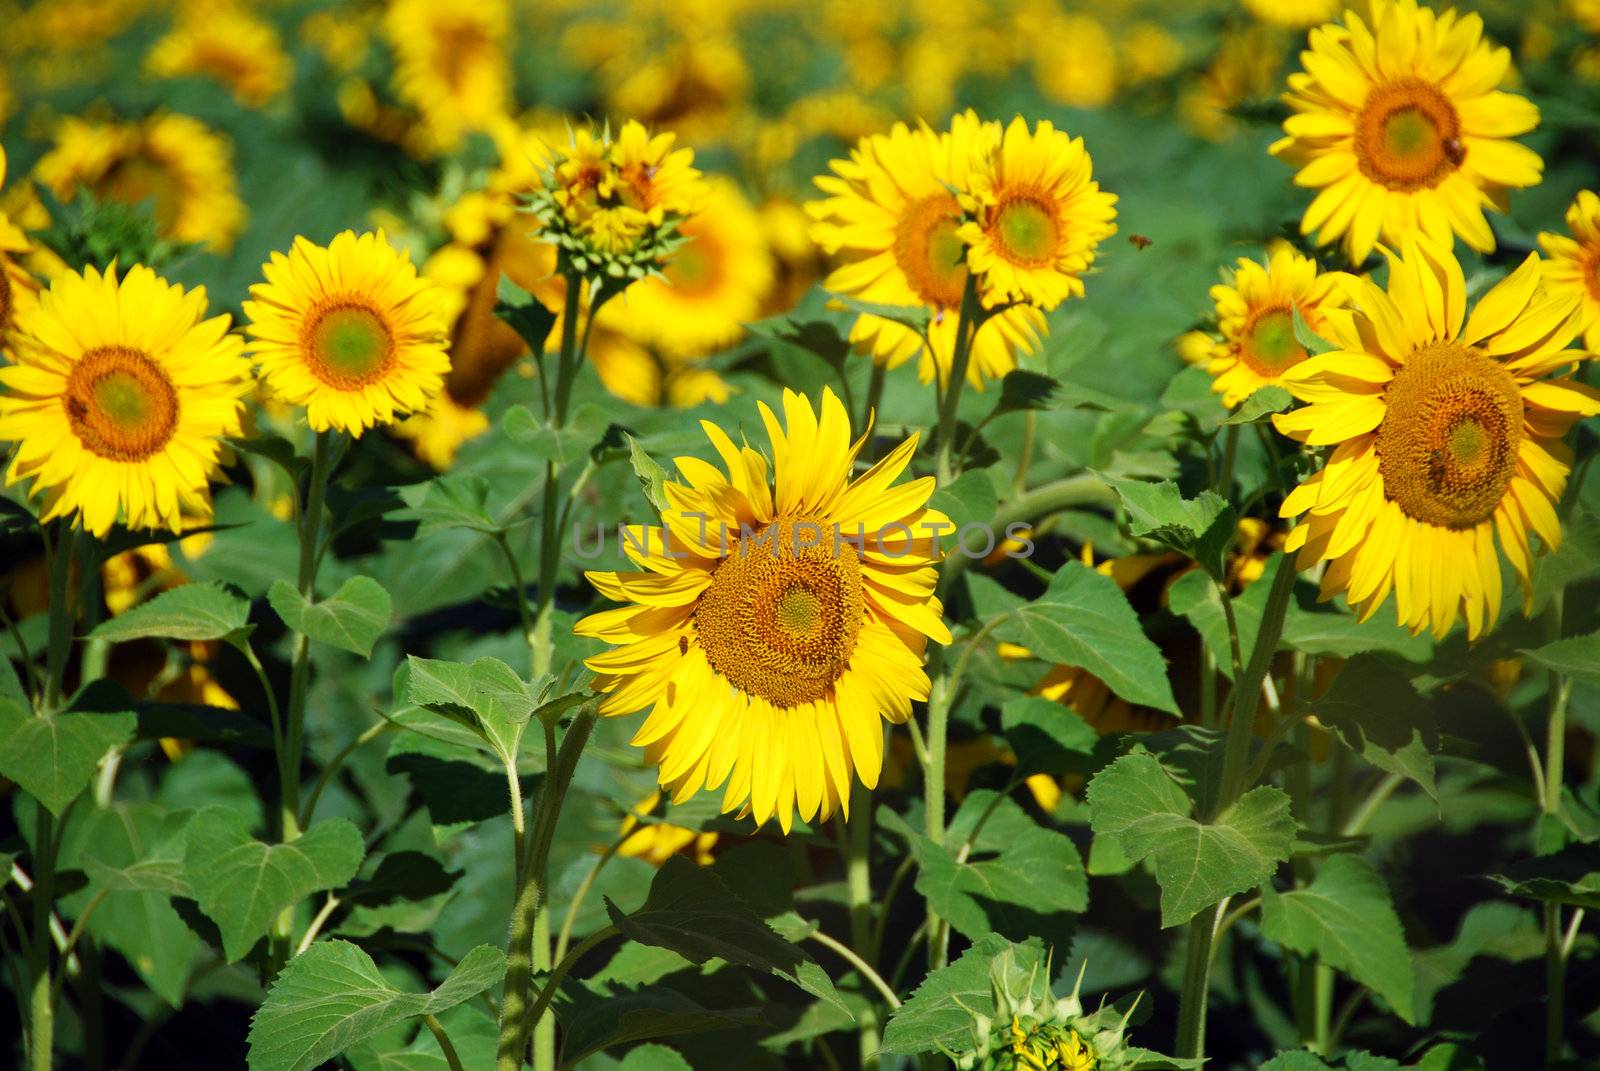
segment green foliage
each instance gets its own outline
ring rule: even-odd
[[[97,626],[91,634],[92,638],[112,643],[118,643],[149,637],[197,641],[229,639],[242,633],[247,627],[249,601],[223,585],[215,583],[185,584],[160,594]]]
[[[131,738],[137,720],[121,690],[103,681],[89,685],[64,711],[34,711],[13,699],[0,698],[0,773],[11,779],[59,816],[90,782],[102,757]]]
[[[268,601],[287,625],[313,640],[369,658],[374,645],[391,622],[391,603],[388,593],[375,581],[363,575],[347,579],[332,596],[321,600],[308,599],[286,581],[277,581],[267,590]]]

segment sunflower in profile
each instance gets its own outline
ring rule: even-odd
[[[0,367],[0,439],[15,443],[6,483],[32,480],[32,492],[44,494],[43,522],[76,514],[76,523],[96,536],[104,536],[119,519],[129,527],[180,530],[186,516],[211,516],[208,482],[223,452],[222,437],[241,433],[242,398],[250,386],[249,366],[226,315],[208,319],[205,289],[183,290],[142,267],[132,267],[120,281],[115,270],[61,274],[32,306],[21,310],[10,338],[15,364]]]
[[[775,816],[787,832],[796,814],[808,822],[847,808],[853,776],[872,788],[883,764],[883,718],[899,724],[911,716],[911,702],[930,694],[922,657],[927,641],[951,642],[934,589],[938,545],[934,527],[949,520],[925,505],[934,488],[931,477],[892,487],[915,453],[915,435],[854,481],[849,474],[866,437],[851,442],[848,416],[838,398],[825,391],[819,413],[801,395],[784,391],[785,427],[765,404],[760,411],[771,443],[772,481],[765,455],[733,441],[719,426],[701,423],[728,472],[693,457],[676,459],[685,484],[667,482],[663,527],[631,528],[623,549],[642,571],[588,573],[599,593],[627,605],[583,618],[574,631],[618,646],[587,661],[605,698],[600,713],[616,716],[651,709],[632,741],[658,769],[659,782],[675,801],[724,786],[723,811],[748,810],[760,824]]]
[[[1342,283],[1346,277],[1338,273],[1319,273],[1315,262],[1284,245],[1272,252],[1266,265],[1241,257],[1229,281],[1211,288],[1222,339],[1211,347],[1206,368],[1213,378],[1213,389],[1228,407],[1236,406],[1262,387],[1277,383],[1282,374],[1305,359],[1308,353],[1296,338],[1294,320],[1296,309],[1312,332],[1322,332],[1324,311],[1348,304]]]
[[[1540,114],[1532,101],[1497,89],[1510,74],[1510,53],[1486,40],[1478,14],[1437,13],[1410,0],[1373,0],[1371,29],[1355,12],[1347,12],[1344,24],[1329,24],[1312,31],[1301,61],[1305,72],[1291,74],[1284,99],[1294,113],[1284,123],[1285,135],[1269,151],[1297,169],[1295,184],[1319,191],[1302,218],[1301,231],[1323,244],[1341,241],[1353,264],[1363,262],[1380,239],[1393,246],[1417,232],[1448,246],[1453,231],[1475,250],[1490,251],[1496,246],[1484,209],[1505,210],[1507,190],[1538,184],[1544,163],[1535,152],[1509,139],[1534,129]]]
[[[1305,359],[1279,380],[1307,406],[1272,418],[1279,431],[1309,445],[1334,447],[1321,471],[1307,478],[1283,501],[1281,516],[1306,518],[1290,532],[1284,550],[1297,551],[1302,569],[1324,559],[1323,598],[1342,592],[1365,619],[1394,591],[1400,624],[1443,637],[1461,615],[1473,639],[1497,621],[1503,592],[1496,540],[1531,599],[1532,535],[1553,551],[1561,540],[1555,505],[1566,484],[1573,456],[1561,439],[1579,418],[1600,413],[1600,392],[1566,377],[1547,378],[1587,354],[1565,349],[1582,328],[1575,297],[1540,292],[1541,265],[1536,254],[1479,299],[1469,318],[1463,271],[1450,249],[1415,236],[1391,262],[1387,292],[1364,280],[1351,281],[1352,310],[1327,312],[1330,338],[1341,349]]]
[[[916,331],[900,322],[868,314],[858,315],[849,337],[855,348],[891,370],[920,354],[919,374],[922,382],[945,381],[953,362],[961,302],[968,275],[960,229],[961,208],[953,189],[967,188],[974,162],[999,136],[998,124],[984,123],[971,111],[956,116],[948,133],[896,124],[888,133],[863,137],[847,160],[832,161],[832,174],[814,179],[826,197],[805,206],[814,221],[810,235],[823,250],[845,261],[824,281],[827,289],[875,304],[922,307],[931,311],[927,344]],[[975,339],[967,378],[977,388],[1017,367],[1017,352],[1033,353],[1047,325],[1038,310],[1020,306],[1000,313],[983,325]]]
[[[1048,311],[1068,298],[1085,293],[1081,275],[1091,267],[1099,243],[1116,232],[1116,196],[1104,191],[1092,177],[1092,162],[1081,138],[1073,138],[1044,120],[1031,132],[1021,116],[1015,118],[972,175],[970,192],[961,198],[970,218],[959,229],[956,236],[968,246],[967,267],[982,276],[986,297],[1024,302]]]
[[[246,11],[227,4],[189,4],[183,6],[177,25],[153,45],[145,63],[150,73],[161,78],[196,76],[210,78],[225,87],[241,105],[260,108],[287,88],[294,66],[272,24]]]
[[[1570,236],[1544,232],[1539,235],[1539,242],[1549,259],[1543,262],[1544,283],[1548,291],[1575,296],[1580,303],[1586,328],[1584,344],[1591,351],[1600,350],[1600,197],[1590,190],[1580,192],[1566,213],[1565,219]]]
[[[454,149],[468,132],[489,130],[494,122],[507,114],[512,104],[512,78],[506,53],[512,25],[507,0],[392,0],[384,17],[384,31],[395,58],[394,88],[400,100],[416,109],[440,150]]]
[[[661,268],[662,274],[643,279],[601,312],[601,320],[673,358],[694,358],[726,348],[743,336],[743,324],[757,318],[774,277],[773,262],[763,236],[760,218],[734,183],[721,177],[707,181],[708,193],[699,212],[681,222],[677,232],[686,240],[672,252]]]
[[[437,285],[418,276],[407,255],[391,246],[382,231],[360,235],[346,230],[325,247],[297,237],[289,254],[274,253],[263,269],[266,282],[254,285],[242,309],[249,321],[250,349],[269,394],[277,400],[306,407],[309,425],[317,432],[336,429],[358,437],[369,426],[392,423],[400,413],[424,411],[439,392],[450,365],[447,349],[449,326],[444,295]]]
[[[214,251],[227,252],[245,223],[246,209],[236,192],[231,142],[192,117],[160,113],[137,123],[101,122],[67,117],[57,131],[55,147],[39,160],[34,174],[59,200],[70,201],[85,189],[101,200],[114,200],[131,204],[151,202],[157,224],[165,236],[179,242],[201,244]]]

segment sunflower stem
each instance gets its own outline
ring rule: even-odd
[[[278,759],[280,786],[280,835],[283,842],[295,840],[301,832],[299,813],[299,774],[310,669],[310,640],[304,633],[296,631],[293,641],[289,700],[284,713],[284,732]],[[296,586],[302,598],[313,599],[327,488],[331,471],[335,432],[325,429],[316,435],[304,504],[296,521],[300,552]],[[271,973],[275,974],[288,959],[291,945],[294,905],[279,913],[271,940]]]
[[[1549,675],[1549,706],[1540,824],[1549,827],[1559,826],[1564,776],[1566,721],[1572,686],[1569,676],[1552,670]],[[1545,959],[1547,995],[1546,1008],[1546,1063],[1553,1065],[1562,1059],[1565,1048],[1565,973],[1567,950],[1562,927],[1562,912],[1559,904],[1547,903],[1543,909],[1546,942]],[[1552,641],[1561,638],[1564,603],[1563,592],[1559,591],[1552,598],[1549,613],[1549,630]],[[1538,849],[1543,850],[1544,837],[1539,837]]]
[[[554,588],[559,561],[559,531],[560,497],[559,470],[555,460],[546,460],[541,521],[538,593],[538,608],[531,640],[534,679],[549,673],[553,655],[552,633],[554,604]],[[580,341],[587,342],[587,330],[580,336],[579,325],[586,282],[579,273],[567,271],[566,288],[553,410],[547,414],[551,428],[558,431],[564,427],[572,388],[582,356]]]
[[[853,818],[847,822],[841,821],[841,840],[845,855],[851,938],[851,948],[863,964],[871,964],[873,955],[873,903],[871,885],[872,796],[869,790],[857,780],[851,788]],[[870,1004],[859,1013],[858,1030],[860,1065],[863,1071],[871,1071],[878,1066],[880,1034],[876,1007]]]
[[[942,487],[952,480],[960,467],[960,458],[953,456],[955,426],[960,395],[966,379],[974,336],[982,322],[983,312],[978,293],[977,277],[969,271],[964,285],[951,364],[940,400],[938,449],[936,457],[938,482]]]

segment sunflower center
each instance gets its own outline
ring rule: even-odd
[[[1304,359],[1308,355],[1295,336],[1292,311],[1284,308],[1265,309],[1256,314],[1240,345],[1240,357],[1252,370],[1267,378],[1275,378]]]
[[[177,422],[179,405],[175,388],[165,371],[144,352],[124,347],[104,347],[89,350],[75,363],[68,377],[63,400],[72,430],[84,447],[100,457],[118,461],[139,461],[158,453],[172,437]]]
[[[1000,208],[995,219],[994,229],[999,239],[998,244],[1006,257],[1014,263],[1030,266],[1039,266],[1051,261],[1057,244],[1059,233],[1056,219],[1043,203],[1025,195],[1007,200]]]
[[[112,166],[95,186],[96,196],[102,200],[112,200],[132,205],[150,202],[157,226],[167,231],[175,224],[183,192],[171,170],[159,161],[141,153],[126,157]]]
[[[1386,414],[1379,428],[1376,448],[1386,496],[1414,519],[1442,527],[1470,528],[1489,519],[1503,498],[1515,470],[1523,423],[1523,403],[1517,384],[1507,369],[1480,351],[1452,342],[1439,342],[1415,351],[1397,372],[1386,393]]]
[[[955,198],[947,194],[936,194],[914,203],[898,223],[893,248],[896,261],[912,289],[925,304],[943,308],[957,308],[960,303],[966,279],[965,246],[956,234],[960,221],[960,210]]]
[[[357,389],[380,379],[393,363],[395,351],[393,336],[384,320],[371,309],[361,304],[339,302],[327,306],[311,318],[305,348],[310,369],[317,378],[330,386],[343,390]]]
[[[694,613],[698,639],[712,667],[740,689],[783,709],[823,698],[847,667],[861,627],[864,608],[859,558],[850,543],[836,542],[833,529],[816,518],[781,518],[742,540],[718,566]]]
[[[1356,120],[1354,146],[1360,168],[1368,178],[1391,189],[1406,191],[1434,187],[1458,168],[1464,158],[1459,114],[1449,99],[1437,86],[1411,77],[1374,88]]]

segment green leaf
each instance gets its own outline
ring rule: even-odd
[[[505,972],[505,956],[500,950],[483,944],[465,955],[443,983],[429,993],[406,992],[394,987],[380,972],[369,955],[357,946],[338,939],[315,944],[285,965],[253,1019],[249,1037],[248,1067],[253,1071],[311,1071],[354,1046],[410,1018],[436,1014],[461,1004],[498,983]]]
[[[505,663],[490,657],[481,658],[468,665],[459,663],[408,656],[410,678],[408,698],[417,705],[475,726],[503,762],[514,761],[520,749],[520,741],[529,721],[543,701],[543,690],[525,681]]]
[[[5,774],[57,816],[89,784],[101,759],[111,750],[132,738],[137,716],[127,708],[125,692],[102,679],[83,690],[67,710],[46,714],[35,714],[12,699],[0,698],[0,774]]]
[[[619,1066],[618,1071],[693,1071],[692,1067],[684,1057],[674,1050],[660,1044],[647,1044],[631,1049]]]
[[[915,887],[954,928],[973,940],[991,932],[1017,940],[1037,935],[1064,952],[1071,938],[1071,915],[1084,912],[1088,901],[1087,879],[1079,852],[1070,837],[1039,825],[1015,802],[986,789],[969,793],[952,819],[944,845],[919,836],[912,840],[912,852],[918,863]],[[962,851],[971,836],[970,850]]]
[[[1553,854],[1521,860],[1490,876],[1510,895],[1551,903],[1555,903],[1595,910],[1600,908],[1600,843],[1569,846]]]
[[[1527,657],[1550,671],[1568,676],[1574,680],[1591,685],[1600,685],[1600,631],[1561,639],[1535,649],[1521,651]]]
[[[196,813],[187,826],[186,875],[202,911],[219,927],[227,963],[239,961],[268,930],[280,912],[318,891],[339,887],[354,877],[365,854],[361,835],[354,825],[342,818],[321,822],[290,843],[269,845],[252,838],[243,819],[228,807],[209,806]]]
[[[628,446],[630,465],[642,488],[646,498],[652,506],[659,510],[666,510],[668,505],[663,488],[668,476],[663,468],[640,445],[637,439],[629,433],[626,437]]]
[[[1168,927],[1184,923],[1202,910],[1225,898],[1260,886],[1291,853],[1296,830],[1287,795],[1277,788],[1262,785],[1248,792],[1208,824],[1194,819],[1190,797],[1153,755],[1138,751],[1117,760],[1094,777],[1087,790],[1094,834],[1113,837],[1132,860],[1152,858],[1161,892],[1162,925]]]
[[[688,996],[664,985],[638,991],[619,990],[609,986],[602,989],[570,988],[563,993],[566,1002],[555,1005],[561,1028],[561,1066],[575,1066],[587,1057],[612,1047],[638,1041],[753,1026],[763,1021],[758,1007],[706,1008]]]
[[[1281,412],[1289,408],[1294,402],[1293,396],[1282,387],[1272,383],[1257,390],[1250,395],[1230,414],[1219,421],[1223,425],[1244,425],[1253,423],[1271,414]]]
[[[250,605],[247,599],[220,583],[189,583],[164,592],[103,622],[90,633],[91,638],[116,643],[150,637],[190,641],[224,640],[246,628]]]
[[[1004,978],[1024,978],[1037,975],[1032,991],[1041,1000],[1047,995],[1049,979],[1048,958],[1042,944],[1036,940],[1016,945],[993,933],[979,939],[955,962],[928,975],[901,1007],[893,1012],[883,1035],[882,1051],[910,1056],[924,1053],[973,1051],[977,1041],[974,1017],[980,1014],[992,1020],[997,1013],[991,971]]]
[[[1340,346],[1311,330],[1297,303],[1292,309],[1293,332],[1296,340],[1306,351],[1308,355],[1317,355],[1338,350]]]
[[[1098,734],[1082,717],[1062,703],[1036,696],[1013,699],[1002,706],[1001,729],[1018,760],[1018,772],[1024,775],[1039,772],[1061,774],[1073,766],[1073,757],[1091,754],[1099,740]]]
[[[1055,407],[1057,400],[1056,396],[1062,384],[1052,377],[1023,369],[1013,369],[1002,378],[1000,397],[991,416],[996,416],[1010,412],[1029,410],[1047,410]]]
[[[715,958],[769,972],[783,978],[843,1010],[847,1010],[826,974],[798,948],[778,935],[715,874],[680,857],[671,858],[659,871],[640,910],[626,916],[607,898],[607,910],[613,924],[629,939],[677,952],[696,964]]]
[[[535,457],[562,466],[586,459],[591,448],[602,439],[611,422],[605,408],[591,402],[578,407],[560,430],[548,425],[525,406],[514,406],[507,410],[501,425],[506,435],[514,442],[526,448]]]
[[[968,524],[988,524],[993,519],[998,508],[998,500],[993,481],[986,469],[971,469],[935,491],[928,506],[946,514],[957,529],[942,533],[947,546],[954,545],[957,530]],[[996,542],[1004,537],[1004,533],[994,532]],[[974,552],[983,549],[979,544],[972,547]]]
[[[494,535],[506,529],[490,513],[487,506],[489,483],[484,477],[470,474],[449,474],[403,489],[402,495],[414,517],[420,521],[418,535],[427,535],[439,531],[462,528]]]
[[[859,314],[873,316],[901,324],[925,337],[932,313],[927,306],[904,306],[865,301],[828,290],[829,301]]]
[[[997,639],[1024,645],[1039,659],[1087,669],[1125,700],[1172,713],[1178,712],[1161,652],[1144,632],[1135,613],[1115,581],[1075,561],[1067,561],[1055,575],[1046,591],[1035,601],[1017,606],[994,632]]]
[[[500,299],[495,308],[495,315],[511,327],[522,339],[534,355],[544,354],[547,340],[558,318],[557,314],[526,292],[507,293],[509,280],[502,275]]]
[[[1168,608],[1188,619],[1205,640],[1216,661],[1218,670],[1231,680],[1233,676],[1231,641],[1221,594],[1215,581],[1203,571],[1191,570],[1176,579],[1168,589]],[[1253,650],[1272,584],[1258,580],[1232,599],[1242,659],[1248,660]]]
[[[248,437],[230,437],[226,440],[232,448],[246,454],[262,458],[277,466],[290,476],[293,482],[298,483],[310,468],[310,460],[297,455],[293,444],[281,436],[257,435]]]
[[[333,595],[320,601],[310,601],[292,585],[281,579],[273,582],[267,593],[269,603],[288,626],[316,641],[369,658],[375,643],[389,625],[392,611],[390,597],[383,587],[371,578],[359,575],[348,578]]]
[[[1422,697],[1404,672],[1375,655],[1357,655],[1346,663],[1324,696],[1306,702],[1307,710],[1338,735],[1342,741],[1379,769],[1410,778],[1436,800],[1433,753],[1439,746],[1435,714],[1430,703]]]
[[[1192,558],[1214,577],[1221,578],[1225,573],[1225,557],[1236,536],[1237,520],[1232,507],[1217,493],[1206,489],[1193,499],[1185,499],[1176,484],[1170,481],[1155,483],[1111,477],[1101,473],[1101,477],[1118,494],[1126,512],[1131,533],[1137,537],[1153,539]]]
[[[1356,855],[1337,854],[1322,861],[1310,885],[1281,893],[1266,888],[1263,893],[1261,925],[1264,936],[1304,955],[1316,957],[1380,995],[1407,1023],[1415,1023],[1413,965],[1402,927],[1383,879],[1367,861]]]

